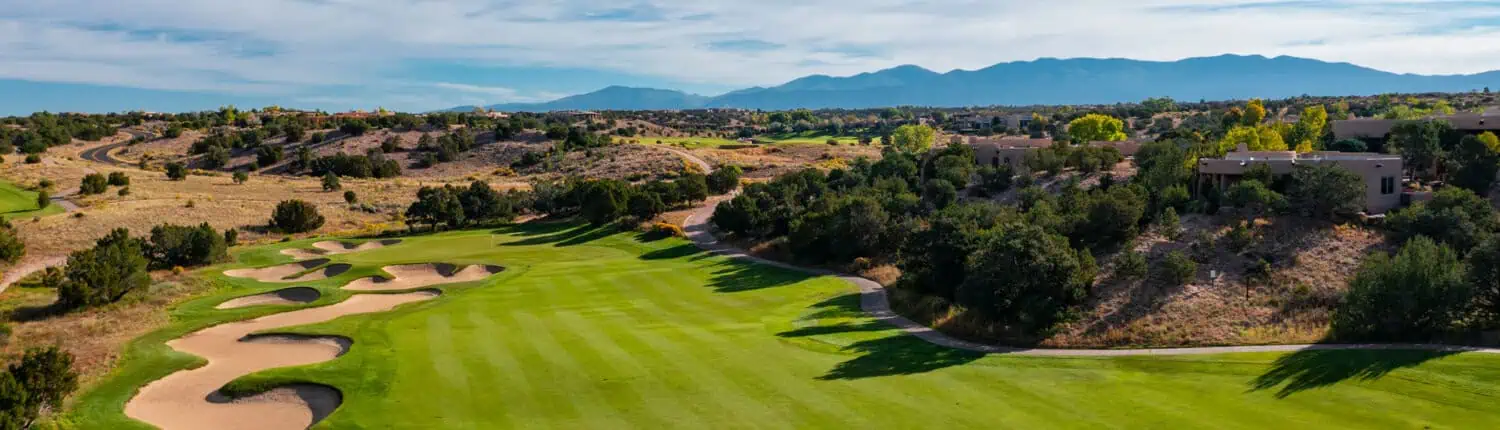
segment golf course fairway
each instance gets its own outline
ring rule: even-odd
[[[1413,351],[1317,351],[1164,357],[1030,357],[979,354],[936,347],[864,316],[854,286],[836,278],[811,276],[705,254],[684,239],[656,239],[576,225],[523,225],[517,227],[406,237],[397,245],[320,257],[352,268],[327,278],[291,284],[225,276],[223,270],[280,266],[294,261],[281,250],[311,248],[316,239],[234,250],[238,262],[194,272],[226,286],[213,294],[175,307],[172,325],[132,342],[114,372],[75,399],[59,422],[64,428],[151,428],[124,415],[124,406],[140,387],[180,370],[204,364],[201,358],[171,350],[166,342],[215,325],[344,301],[358,292],[340,288],[360,278],[386,276],[381,267],[421,264],[494,265],[505,269],[480,281],[437,286],[441,296],[379,313],[352,315],[310,326],[287,328],[276,333],[345,337],[353,342],[346,354],[327,362],[253,373],[227,386],[232,395],[249,395],[292,384],[335,386],[343,403],[314,428],[490,429],[497,428],[967,428],[1442,429],[1500,428],[1500,356]],[[216,309],[222,302],[290,287],[313,287],[320,293],[313,302]]]

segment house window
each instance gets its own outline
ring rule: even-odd
[[[1395,177],[1381,177],[1381,195],[1389,195],[1395,193],[1396,187],[1395,181]]]

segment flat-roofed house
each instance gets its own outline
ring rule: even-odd
[[[1223,190],[1241,179],[1249,168],[1258,164],[1268,165],[1274,175],[1289,175],[1299,166],[1330,164],[1350,170],[1361,177],[1366,189],[1364,205],[1366,212],[1372,214],[1384,213],[1401,205],[1403,165],[1399,155],[1370,153],[1317,152],[1301,154],[1291,151],[1245,151],[1242,144],[1241,150],[1229,153],[1222,159],[1200,159],[1199,164],[1199,189],[1211,186]]]
[[[1408,120],[1403,120],[1372,118],[1360,118],[1348,120],[1336,120],[1331,124],[1335,140],[1353,139],[1365,141],[1375,147],[1382,146],[1388,139],[1395,126]],[[1486,131],[1500,133],[1500,115],[1493,115],[1486,113],[1466,113],[1462,114],[1433,116],[1423,119],[1447,121],[1454,129],[1471,134],[1478,134]]]
[[[1003,164],[1008,166],[1014,171],[1021,171],[1024,167],[1027,154],[1037,149],[1051,146],[1053,141],[1049,139],[1003,138],[979,138],[969,137],[967,144],[974,149],[977,165],[997,167]]]

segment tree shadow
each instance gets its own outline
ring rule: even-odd
[[[849,380],[875,377],[918,374],[970,363],[984,357],[982,353],[937,346],[912,336],[902,334],[858,342],[845,348],[846,351],[862,354],[850,360],[840,363],[819,378],[821,380]]]
[[[1281,387],[1276,394],[1276,398],[1284,398],[1302,391],[1329,386],[1351,379],[1366,381],[1378,380],[1394,370],[1416,366],[1429,361],[1460,353],[1462,349],[1448,350],[1405,350],[1383,349],[1351,350],[1305,349],[1277,359],[1268,371],[1250,382],[1250,391],[1261,391]]]
[[[598,226],[587,224],[575,226],[558,231],[556,227],[545,229],[524,229],[510,228],[499,231],[531,236],[517,241],[505,243],[501,246],[530,246],[551,244],[558,247],[581,245],[596,240],[618,233],[617,229],[612,226]]]
[[[691,244],[682,244],[672,247],[648,252],[639,257],[644,260],[667,260],[693,256],[701,256],[706,257],[708,253],[695,245]]]
[[[714,288],[716,292],[729,293],[752,291],[778,287],[795,284],[816,276],[792,270],[780,269],[756,263],[732,259],[719,264],[720,268],[714,271],[711,277],[709,285]]]

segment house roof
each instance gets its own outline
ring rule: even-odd
[[[1337,139],[1360,138],[1385,138],[1401,120],[1372,118],[1361,118],[1349,120],[1337,120],[1333,122],[1333,131]],[[1467,131],[1500,131],[1500,115],[1493,115],[1482,113],[1466,113],[1462,114],[1433,116],[1425,119],[1448,121],[1455,129]]]

